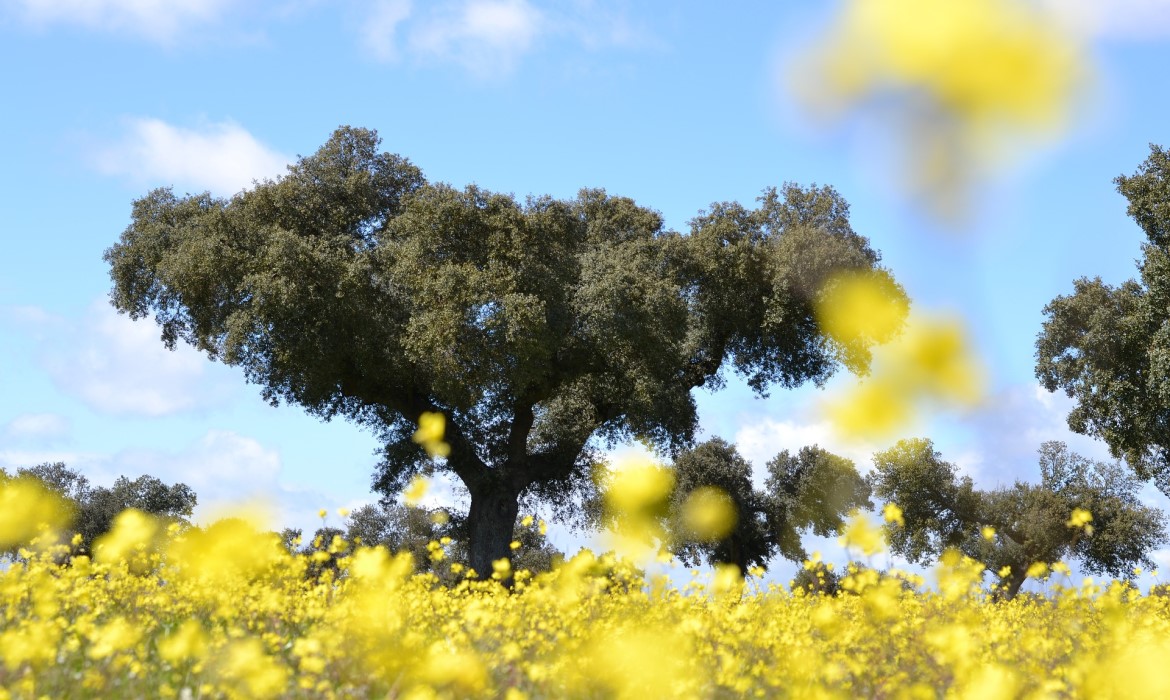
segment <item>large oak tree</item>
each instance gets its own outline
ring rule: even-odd
[[[587,485],[598,441],[637,436],[670,453],[689,444],[697,424],[692,388],[720,386],[730,368],[758,391],[824,381],[841,365],[863,371],[870,357],[863,340],[846,344],[825,338],[813,314],[814,304],[834,272],[878,270],[879,254],[849,226],[847,203],[830,187],[767,189],[754,210],[735,203],[717,203],[691,221],[688,235],[665,229],[659,213],[602,190],[584,188],[574,199],[526,198],[429,182],[406,158],[381,152],[374,131],[341,127],[314,155],[300,158],[284,175],[227,198],[155,190],[134,202],[130,226],[106,253],[113,281],[112,304],[136,320],[153,316],[168,347],[184,341],[228,365],[238,365],[269,401],[295,403],[321,418],[344,417],[375,430],[385,447],[374,488],[392,495],[414,475],[433,466],[410,437],[422,412],[444,412],[451,455],[433,467],[454,473],[469,490],[470,563],[483,573],[495,558],[506,557],[520,497],[564,504]]]
[[[1117,189],[1128,201],[1128,213],[1147,235],[1138,265],[1139,277],[1115,286],[1093,277],[1075,280],[1073,294],[1057,297],[1044,308],[1046,319],[1036,345],[1036,376],[1048,391],[1062,390],[1077,402],[1067,418],[1070,430],[1103,439],[1116,457],[1123,457],[1141,479],[1154,479],[1161,491],[1170,496],[1170,152],[1151,144],[1151,154],[1133,175],[1115,178]]]

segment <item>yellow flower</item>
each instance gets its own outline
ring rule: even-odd
[[[839,540],[843,547],[860,550],[866,557],[885,551],[886,547],[884,536],[881,528],[875,527],[864,514],[859,511],[855,510],[851,515]]]
[[[883,271],[861,273],[849,273],[837,276],[827,283],[816,305],[817,318],[827,335],[844,347],[855,346],[860,343],[885,342],[894,336],[901,328],[909,309],[909,303],[904,293],[890,275]]]
[[[1070,519],[1066,522],[1066,526],[1072,528],[1086,528],[1093,519],[1091,512],[1085,509],[1077,507],[1071,513]]]
[[[97,539],[94,546],[95,561],[109,563],[124,560],[128,561],[150,549],[160,529],[158,521],[153,516],[135,509],[128,509],[117,515],[109,533]]]
[[[905,527],[904,515],[902,509],[894,503],[887,503],[883,509],[883,519],[888,523]]]
[[[682,519],[688,534],[695,539],[702,542],[715,542],[723,539],[729,535],[735,527],[738,517],[735,506],[730,497],[720,489],[708,486],[695,489],[687,498],[682,506]]]
[[[981,535],[984,540],[989,541],[994,541],[996,535],[996,531],[994,527],[990,526],[983,526],[981,530]]]
[[[429,481],[424,477],[417,474],[403,492],[403,501],[408,505],[415,506],[425,497],[429,487]]]
[[[1044,576],[1048,573],[1049,569],[1048,565],[1043,562],[1035,562],[1029,566],[1026,572],[1026,576],[1029,578],[1039,578]]]
[[[62,498],[33,479],[21,478],[0,481],[0,549],[8,549],[27,544],[41,532],[59,530],[69,522],[69,510]]]
[[[448,457],[450,453],[450,446],[444,441],[446,424],[446,417],[440,412],[423,412],[420,416],[418,422],[419,426],[412,439],[424,448],[430,457]]]
[[[521,520],[521,527],[529,527],[533,524],[534,520],[533,515],[525,515]]]
[[[1056,132],[1072,113],[1074,99],[1089,73],[1083,49],[1053,13],[1044,11],[1044,4],[994,0],[846,0],[825,34],[795,67],[798,92],[811,107],[834,114],[848,108],[863,110],[872,102],[883,105],[882,114],[893,116],[910,150],[904,183],[936,214],[961,214],[965,187],[977,172],[1009,154],[1005,147],[1025,134],[1038,135]]]

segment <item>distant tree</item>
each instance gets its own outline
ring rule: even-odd
[[[675,523],[676,552],[683,563],[733,563],[743,571],[755,566],[765,567],[775,553],[794,561],[804,561],[807,555],[801,543],[801,534],[810,531],[822,537],[835,533],[843,525],[842,515],[853,508],[869,507],[869,487],[850,461],[832,454],[818,447],[804,447],[796,455],[784,451],[768,462],[768,476],[764,491],[757,490],[751,481],[752,467],[733,446],[717,437],[679,455],[674,462],[676,485],[672,500]],[[729,496],[737,515],[735,527],[725,538],[715,542],[703,542],[687,538],[685,531],[678,523],[682,506],[690,495],[702,487],[716,487]]]
[[[851,460],[833,454],[815,445],[801,448],[796,454],[783,451],[767,463],[768,477],[766,483],[768,527],[777,544],[780,554],[787,559],[799,562],[809,558],[801,542],[802,534],[811,532],[817,536],[825,537],[837,534],[844,525],[844,516],[853,510],[871,508],[870,487]]]
[[[709,563],[733,563],[743,572],[754,566],[764,567],[777,550],[766,516],[768,509],[766,496],[754,488],[751,478],[752,467],[733,446],[719,438],[714,438],[680,454],[674,461],[675,488],[672,498],[672,510],[674,514],[675,552],[684,563],[695,565],[704,560]],[[683,504],[700,487],[715,487],[729,496],[736,514],[736,523],[728,536],[716,542],[702,542],[687,538],[686,529],[679,521]]]
[[[207,194],[181,197],[161,188],[134,202],[130,225],[105,255],[113,279],[112,302],[120,312],[157,321],[168,348],[182,341],[244,372],[270,402],[291,402],[326,420],[340,415],[372,429],[385,445],[374,486],[392,496],[424,469],[436,468],[455,474],[469,490],[469,557],[478,570],[507,555],[521,499],[570,510],[591,488],[598,441],[640,437],[673,454],[691,443],[698,419],[692,389],[719,387],[730,370],[742,375],[755,391],[823,382],[842,366],[861,371],[869,362],[870,339],[835,341],[823,332],[813,311],[829,280],[838,273],[880,271],[878,253],[849,224],[847,203],[830,187],[767,189],[757,209],[721,202],[691,221],[689,236],[665,229],[661,214],[599,189],[585,189],[567,201],[535,196],[523,202],[473,186],[463,189],[427,182],[418,168],[400,156],[380,152],[376,132],[341,127],[314,155],[300,158],[284,176],[222,200]],[[450,454],[434,466],[411,438],[423,412],[443,412]]]
[[[449,566],[453,563],[469,566],[468,540],[469,536],[466,520],[444,508],[427,508],[384,501],[353,509],[346,520],[345,538],[352,543],[367,546],[383,546],[392,552],[410,552],[417,571],[435,573],[443,583],[454,583],[461,577],[451,575]],[[565,556],[550,544],[538,524],[524,525],[518,520],[513,529],[513,541],[519,542],[521,547],[512,551],[511,564],[514,571],[527,570],[537,574],[548,571]],[[440,543],[443,552],[441,560],[435,554],[435,543]],[[475,570],[480,577],[485,577],[493,571],[490,567],[485,570]]]
[[[1093,461],[1070,452],[1062,442],[1045,442],[1040,449],[1041,483],[1020,483],[987,491],[976,490],[968,477],[959,478],[953,464],[944,461],[928,439],[902,440],[895,447],[874,455],[875,470],[871,476],[876,497],[901,507],[905,525],[887,525],[892,551],[918,564],[938,558],[944,548],[954,547],[984,564],[987,570],[1002,578],[1004,597],[1013,597],[1028,577],[1028,570],[1034,562],[1047,564],[1074,558],[1090,573],[1126,577],[1137,563],[1151,565],[1149,554],[1166,541],[1164,513],[1141,503],[1138,494],[1140,483],[1120,463]],[[1092,517],[1089,528],[1069,525],[1074,509],[1088,510]]]
[[[1075,279],[1073,294],[1055,298],[1043,309],[1046,318],[1036,344],[1036,376],[1048,391],[1063,391],[1077,402],[1067,418],[1070,430],[1103,439],[1115,457],[1123,458],[1141,479],[1153,479],[1163,493],[1170,495],[1170,280],[1170,152],[1151,143],[1151,154],[1132,176],[1119,176],[1113,181],[1128,203],[1127,212],[1147,236],[1138,265],[1139,277],[1115,286],[1104,283],[1099,277]]]
[[[17,469],[13,476],[36,479],[49,489],[64,497],[71,508],[71,534],[80,534],[82,538],[76,552],[87,554],[91,552],[94,541],[111,530],[115,517],[126,509],[135,508],[170,522],[188,523],[197,502],[197,496],[191,488],[181,483],[169,485],[154,477],[146,475],[133,479],[123,476],[119,477],[111,487],[93,486],[85,476],[59,462]]]

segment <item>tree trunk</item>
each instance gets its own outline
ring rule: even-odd
[[[518,493],[507,485],[495,480],[487,480],[471,492],[471,502],[468,515],[468,523],[470,534],[469,563],[481,580],[490,578],[493,572],[493,562],[503,558],[510,558],[510,545],[518,512]]]
[[[1003,600],[1011,600],[1017,595],[1022,585],[1027,580],[1026,570],[1022,567],[1013,567],[1013,570],[1008,581],[1007,589],[1003,594]]]

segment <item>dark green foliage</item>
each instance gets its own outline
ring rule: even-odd
[[[1170,152],[1151,144],[1151,154],[1134,175],[1117,177],[1115,184],[1128,201],[1128,212],[1147,236],[1138,265],[1139,278],[1114,287],[1097,278],[1075,280],[1073,294],[1056,298],[1043,309],[1047,318],[1037,340],[1036,375],[1048,391],[1062,390],[1077,402],[1067,419],[1071,430],[1103,439],[1116,457],[1123,458],[1141,479],[1154,479],[1160,489],[1170,496]]]
[[[871,508],[870,487],[857,471],[853,462],[816,446],[806,446],[794,455],[785,450],[767,463],[768,478],[766,484],[768,525],[782,556],[793,561],[802,561],[808,558],[800,540],[801,533],[810,531],[818,536],[825,537],[837,534],[844,525],[843,516],[853,510]]]
[[[743,572],[754,566],[766,566],[776,550],[776,545],[768,526],[766,496],[754,488],[751,479],[751,466],[738,452],[735,447],[718,438],[714,438],[678,455],[674,462],[676,483],[672,499],[672,511],[676,520],[672,530],[676,535],[675,552],[684,563],[694,565],[705,559],[708,563],[734,563]],[[715,543],[688,541],[684,533],[685,529],[677,521],[679,510],[688,497],[697,489],[706,486],[716,487],[729,496],[737,514],[736,526],[727,537]]]
[[[1045,442],[1040,449],[1041,482],[1037,484],[1016,483],[1009,487],[983,491],[974,488],[970,478],[958,478],[954,465],[943,461],[928,439],[903,440],[891,449],[874,455],[875,470],[871,476],[876,497],[902,507],[905,526],[887,526],[893,552],[919,564],[937,558],[945,547],[956,547],[994,573],[1010,566],[1010,574],[1004,579],[1008,597],[1019,591],[1031,563],[1049,563],[1075,557],[1089,573],[1126,577],[1137,563],[1152,565],[1148,555],[1166,541],[1164,513],[1141,503],[1138,494],[1140,483],[1117,462],[1096,462],[1070,452],[1062,442]],[[1091,534],[1067,524],[1076,507],[1092,513]],[[983,525],[994,527],[995,537],[988,541],[981,533]]]
[[[800,568],[790,583],[791,591],[803,590],[807,593],[821,593],[827,596],[835,596],[840,590],[840,575],[835,571],[829,568],[827,564],[819,561]]]
[[[85,476],[61,463],[45,463],[31,467],[18,469],[14,476],[34,478],[65,498],[72,511],[70,534],[81,534],[81,543],[76,549],[77,553],[89,554],[95,541],[110,530],[117,515],[126,509],[134,508],[171,522],[187,524],[197,503],[196,493],[184,483],[169,485],[154,477],[147,475],[132,479],[121,475],[111,487],[91,486]],[[0,477],[8,476],[0,469]]]
[[[824,382],[842,363],[861,371],[869,360],[867,347],[842,347],[823,337],[812,312],[824,280],[838,271],[875,269],[880,256],[849,226],[847,203],[830,187],[768,189],[755,210],[724,202],[692,220],[689,236],[666,230],[659,213],[598,189],[583,189],[571,200],[514,196],[427,182],[418,169],[400,156],[378,153],[379,139],[371,130],[340,128],[317,153],[301,159],[283,176],[226,199],[156,190],[134,203],[130,225],[106,254],[113,282],[112,304],[135,319],[153,316],[168,347],[183,341],[228,364],[239,365],[270,401],[295,403],[321,418],[345,417],[373,429],[386,447],[373,486],[391,496],[430,464],[410,438],[423,411],[446,414],[451,455],[437,467],[455,473],[469,490],[471,559],[479,569],[506,555],[520,499],[546,503],[566,514],[588,497],[598,441],[643,437],[662,450],[676,451],[690,444],[696,427],[695,386],[717,387],[729,366],[762,394],[768,387]]]
[[[389,552],[409,552],[414,560],[416,571],[434,573],[442,583],[456,584],[462,576],[450,574],[450,563],[469,564],[469,534],[466,519],[443,508],[433,509],[389,502],[358,507],[347,516],[344,538],[354,546],[384,546]],[[522,545],[511,553],[512,568],[516,571],[527,570],[535,574],[550,571],[556,563],[564,559],[564,555],[551,545],[535,523],[526,527],[518,521],[513,528],[513,540]],[[443,559],[436,560],[431,557],[435,542],[440,544],[444,553]],[[476,572],[482,576],[490,574],[489,570]]]
[[[744,572],[755,566],[765,567],[775,553],[794,561],[803,561],[808,557],[801,543],[801,534],[810,531],[822,537],[836,533],[843,524],[842,515],[853,509],[870,507],[869,487],[851,461],[832,454],[816,446],[802,448],[795,456],[784,450],[767,464],[769,476],[764,491],[757,490],[751,482],[751,466],[733,446],[718,438],[714,438],[678,455],[674,463],[676,482],[672,503],[676,519],[681,506],[695,489],[706,486],[717,487],[730,497],[738,516],[735,528],[726,538],[712,544],[688,540],[677,523],[672,529],[678,540],[674,547],[683,563],[734,563]]]

